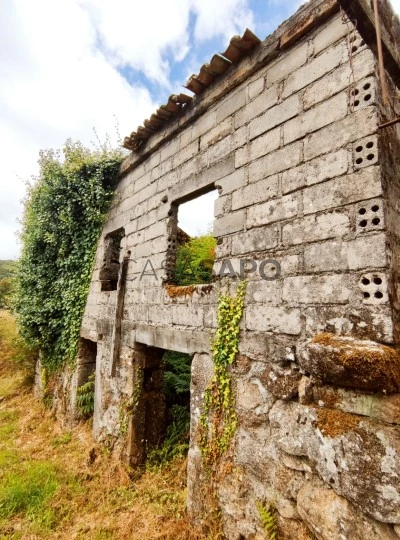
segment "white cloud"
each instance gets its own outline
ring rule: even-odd
[[[122,135],[129,133],[156,108],[146,88],[130,86],[99,50],[96,46],[96,34],[87,12],[72,0],[42,0],[35,2],[20,0],[15,2],[8,2],[0,20],[0,75],[2,82],[0,89],[0,146],[2,150],[2,161],[0,185],[0,259],[17,256],[19,251],[14,232],[17,227],[16,220],[22,211],[20,202],[25,192],[24,180],[37,173],[37,161],[39,148],[60,147],[68,136],[88,144],[95,138],[92,128],[95,127],[101,139],[108,133],[116,138],[114,114],[117,117]]]
[[[180,205],[178,215],[178,226],[191,236],[202,235],[211,232],[214,218],[214,204],[218,197],[218,191],[215,190],[186,203]]]
[[[175,0],[168,2],[157,0],[145,0],[141,3],[130,0],[26,0],[0,0],[0,119],[0,144],[2,157],[0,183],[0,259],[19,255],[14,232],[17,228],[16,220],[21,214],[22,208],[20,202],[25,192],[24,180],[36,173],[38,152],[40,148],[60,147],[68,136],[88,144],[95,138],[92,130],[94,126],[102,139],[107,132],[115,136],[115,114],[118,119],[121,135],[128,134],[153,112],[159,103],[154,103],[148,89],[139,84],[129,84],[117,69],[126,66],[142,71],[147,77],[159,83],[157,90],[166,99],[167,88],[171,89],[171,63],[186,60],[186,70],[198,55],[197,45],[218,36],[223,38],[226,45],[233,34],[243,32],[246,26],[259,28],[264,23],[248,9],[253,0]],[[276,5],[294,11],[302,0],[265,0],[268,13],[268,22],[275,25]],[[189,42],[189,22],[194,16],[194,42]],[[400,13],[400,0],[392,0],[393,7]],[[202,61],[193,66],[196,73]]]
[[[122,66],[126,65],[143,72],[150,78],[168,87],[169,64],[165,57],[166,50],[171,51],[175,60],[181,60],[188,50],[187,37],[187,28],[189,21],[189,13],[186,0],[177,0],[170,2],[155,0],[144,0],[139,7],[137,2],[122,0],[81,0],[81,5],[85,8],[92,19],[98,30],[102,46],[107,52],[114,65]]]
[[[238,31],[243,31],[247,25],[253,25],[252,13],[247,6],[247,0],[176,0],[169,2],[154,0],[146,0],[138,7],[137,3],[124,0],[80,0],[81,5],[87,10],[97,27],[102,45],[115,65],[132,67],[145,73],[147,77],[169,88],[171,87],[169,80],[170,66],[165,56],[167,51],[171,53],[174,61],[182,61],[189,51],[188,32],[190,13],[196,15],[195,30],[195,39],[200,42],[218,36],[224,36],[227,40]]]
[[[254,25],[254,19],[252,11],[248,9],[247,0],[224,0],[220,1],[210,0],[192,0],[192,10],[196,13],[197,17],[195,28],[195,38],[199,41],[203,41],[218,35],[224,36],[228,44],[229,39],[235,34],[243,32],[246,27],[252,28]]]
[[[170,68],[167,57],[180,62],[189,52],[188,35],[190,13],[197,15],[196,35],[200,39],[208,39],[216,35],[227,35],[243,29],[252,19],[245,0],[177,0],[171,2],[149,0],[139,3],[127,0],[35,0],[1,0],[0,34],[0,75],[2,82],[0,89],[0,143],[2,150],[2,165],[0,182],[0,259],[17,256],[19,250],[14,232],[17,227],[16,218],[21,216],[22,208],[20,201],[25,193],[24,180],[37,173],[38,150],[42,148],[60,147],[68,136],[88,144],[95,138],[92,130],[94,126],[102,139],[106,133],[115,135],[115,115],[118,119],[121,135],[129,134],[158,106],[144,86],[129,84],[116,68],[127,66],[141,70],[144,74],[160,84],[170,87]]]

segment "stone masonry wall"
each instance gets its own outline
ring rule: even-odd
[[[279,279],[266,280],[250,272],[241,327],[240,353],[233,371],[239,425],[234,442],[231,473],[221,483],[218,493],[226,537],[232,539],[264,538],[256,503],[274,503],[282,538],[339,540],[369,538],[394,539],[400,537],[400,395],[398,345],[399,198],[400,180],[396,165],[400,153],[396,127],[384,132],[377,129],[386,112],[380,102],[375,57],[349,22],[345,25],[339,12],[239,85],[121,178],[99,245],[81,336],[97,343],[94,436],[120,447],[133,466],[143,459],[143,433],[157,432],[159,420],[143,407],[144,394],[157,397],[160,349],[192,353],[191,441],[188,470],[189,511],[195,521],[200,519],[206,502],[199,487],[204,476],[196,435],[204,390],[213,374],[209,343],[216,326],[217,300],[221,287],[234,292],[237,282],[227,277],[209,286],[198,286],[191,295],[171,298],[162,283],[166,273],[162,263],[170,255],[178,204],[216,187],[220,193],[215,205],[214,233],[218,241],[216,271],[227,257],[237,270],[242,259],[277,259],[282,269]],[[107,236],[123,228],[120,257],[129,256],[118,354],[115,366],[117,291],[102,291],[100,279]],[[152,383],[147,391],[142,379],[148,372]]]

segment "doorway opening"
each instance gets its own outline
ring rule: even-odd
[[[77,375],[76,408],[78,412],[78,415],[84,418],[88,418],[92,416],[94,411],[95,383],[96,362],[97,352],[97,343],[87,339],[81,338],[79,343],[77,359]]]
[[[148,455],[148,461],[152,464],[159,464],[169,461],[178,456],[183,456],[187,454],[189,448],[190,426],[190,395],[191,365],[192,357],[188,354],[172,351],[165,351],[162,357],[162,361],[164,369],[163,382],[163,391],[165,402],[165,433],[161,444]]]
[[[156,466],[171,460],[175,457],[186,455],[189,447],[190,419],[190,402],[191,356],[187,354],[144,345],[137,344],[137,350],[136,357],[138,361],[137,368],[142,374],[135,378],[140,387],[137,397],[137,403],[132,421],[132,443],[131,460],[133,464],[147,463]]]

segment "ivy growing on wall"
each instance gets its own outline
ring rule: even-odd
[[[111,149],[106,145],[93,151],[79,143],[68,140],[61,151],[41,151],[39,160],[40,175],[29,188],[25,203],[22,233],[22,253],[17,270],[15,307],[21,332],[28,341],[41,349],[43,366],[50,372],[75,359],[81,324],[92,271],[97,242],[115,187],[122,155],[121,151]]]
[[[236,296],[223,295],[219,297],[217,320],[217,330],[212,349],[213,353],[214,375],[205,393],[203,413],[200,418],[200,447],[205,464],[213,469],[228,448],[231,440],[235,433],[237,426],[237,419],[230,375],[228,368],[235,361],[239,344],[239,325],[243,313],[245,292],[247,283],[242,281],[237,288]]]

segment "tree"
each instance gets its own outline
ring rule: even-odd
[[[177,285],[184,285],[210,283],[212,280],[212,272],[215,255],[216,239],[210,234],[192,238],[178,249],[177,255],[175,277],[175,281]]]

